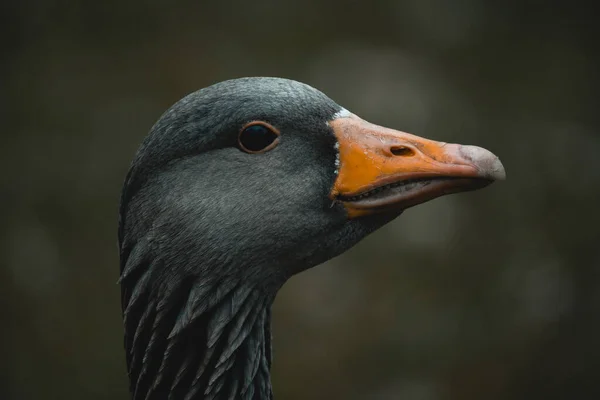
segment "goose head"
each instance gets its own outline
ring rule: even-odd
[[[134,398],[244,398],[272,398],[269,374],[271,362],[270,333],[270,307],[279,288],[294,274],[317,265],[344,252],[372,232],[399,216],[404,210],[443,195],[481,188],[505,177],[504,169],[497,157],[483,148],[438,142],[369,123],[343,108],[318,90],[299,82],[276,78],[245,78],[222,82],[188,95],[163,113],[138,150],[125,181],[120,204],[119,238],[125,343],[131,391]]]

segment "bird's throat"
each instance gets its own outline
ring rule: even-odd
[[[215,282],[199,281],[191,283],[168,283],[158,288],[140,288],[136,286],[129,296],[124,292],[125,343],[131,391],[134,399],[267,399],[272,398],[270,378],[271,353],[270,310],[273,299],[263,291],[232,279]],[[142,274],[136,285],[143,285],[148,280]],[[151,273],[152,267],[146,273]]]

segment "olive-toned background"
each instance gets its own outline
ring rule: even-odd
[[[0,4],[0,41],[2,45],[0,100],[0,398],[6,400],[51,399],[128,399],[119,300],[116,225],[119,189],[137,145],[161,113],[183,95],[220,80],[247,75],[283,76],[310,83],[364,119],[438,140],[481,145],[501,156],[509,179],[478,192],[445,197],[413,209],[342,256],[290,280],[274,303],[274,388],[277,399],[407,399],[411,400],[600,399],[600,200],[600,141],[597,107],[598,68],[594,14],[584,2],[565,2],[560,7],[544,1],[423,0],[359,2],[324,0],[188,2],[146,1],[20,0]]]

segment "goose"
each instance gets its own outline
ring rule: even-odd
[[[250,77],[220,82],[190,94],[171,106],[157,121],[139,147],[124,182],[120,200],[118,238],[120,257],[120,279],[125,352],[132,399],[273,399],[270,372],[272,360],[271,335],[271,307],[278,291],[290,277],[339,255],[382,226],[397,218],[405,209],[444,195],[478,189],[505,178],[504,166],[494,154],[480,147],[438,142],[370,123],[350,112],[310,85],[282,78]]]

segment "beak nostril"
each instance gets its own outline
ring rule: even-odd
[[[390,150],[393,155],[398,156],[407,157],[412,156],[414,155],[414,151],[410,148],[405,146],[395,146],[390,149]]]

